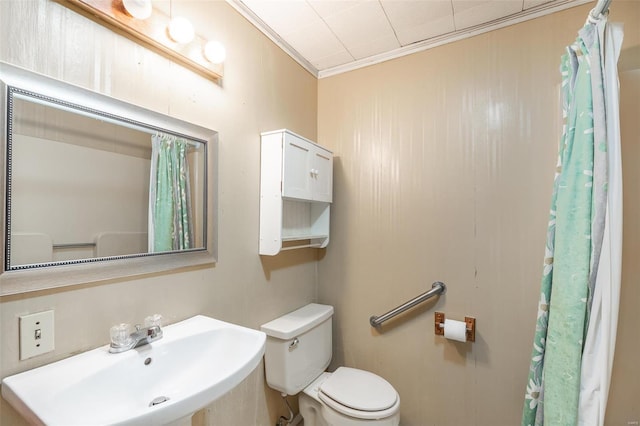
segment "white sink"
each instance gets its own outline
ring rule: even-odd
[[[262,332],[202,316],[196,316],[163,328],[164,337],[150,344],[118,354],[109,353],[106,346],[3,379],[2,384],[2,395],[21,415],[34,424],[59,425],[151,425],[166,424],[190,416],[236,386],[257,367],[264,353],[266,335]]]

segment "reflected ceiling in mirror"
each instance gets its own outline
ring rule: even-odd
[[[6,146],[5,176],[4,281],[8,272],[94,263],[125,262],[130,259],[180,255],[183,260],[190,252],[205,254],[210,264],[214,261],[212,199],[212,153],[217,137],[216,132],[73,86],[0,63],[0,78],[4,95],[3,122],[6,129],[4,142]]]

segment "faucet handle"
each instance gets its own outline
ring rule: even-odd
[[[145,319],[145,327],[150,327],[154,326],[161,327],[163,318],[160,314],[153,314],[155,315],[147,316]]]
[[[111,345],[117,347],[122,347],[130,344],[132,339],[130,335],[131,333],[131,326],[126,323],[120,323],[122,324],[115,325],[111,327],[110,331]]]

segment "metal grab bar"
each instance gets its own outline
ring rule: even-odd
[[[440,282],[433,282],[431,290],[430,290],[399,306],[392,310],[380,316],[371,316],[369,320],[371,326],[376,328],[386,321],[407,310],[437,295],[444,294],[446,291],[446,287],[444,283]]]

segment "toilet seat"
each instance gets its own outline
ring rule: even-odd
[[[328,406],[342,414],[361,419],[379,419],[391,416],[398,411],[400,402],[398,394],[391,384],[381,377],[367,371],[345,367],[339,367],[320,387],[318,393],[319,398]]]

